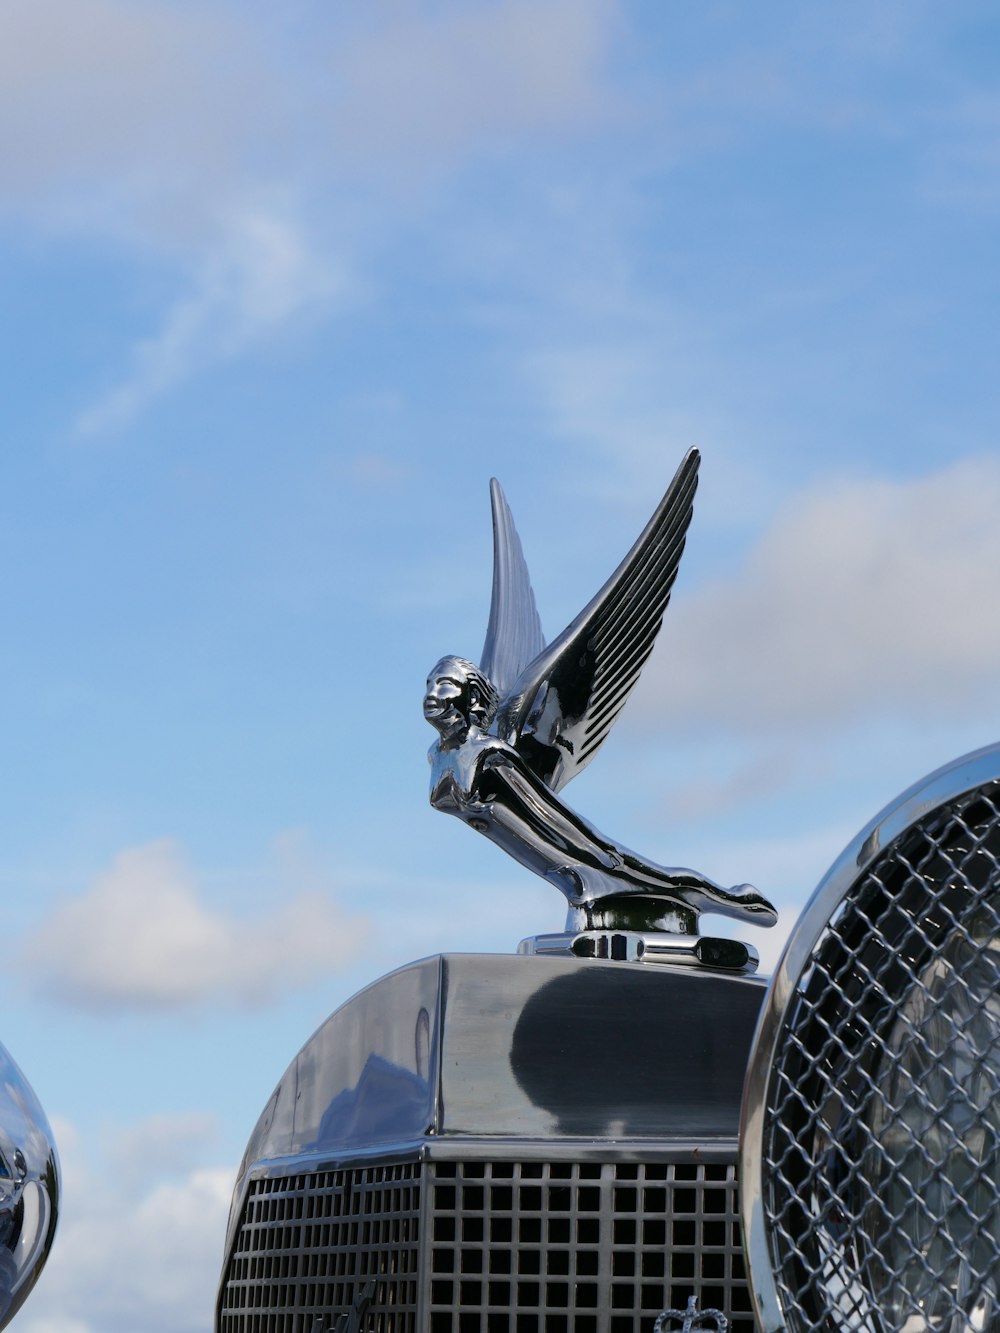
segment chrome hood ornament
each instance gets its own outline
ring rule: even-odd
[[[429,674],[423,704],[425,718],[440,733],[430,752],[430,802],[437,809],[455,815],[561,891],[570,903],[566,936],[538,937],[530,951],[602,952],[599,939],[580,949],[576,935],[610,931],[639,932],[654,938],[626,940],[610,957],[643,957],[658,952],[673,961],[706,961],[692,944],[658,948],[656,934],[697,937],[699,912],[708,911],[767,926],[777,920],[774,907],[748,884],[726,889],[693,870],[660,866],[608,838],[562,802],[558,793],[595,755],[632,690],[656,639],[683,551],[697,480],[699,453],[691,449],[640,537],[604,586],[552,643],[545,643],[519,538],[498,481],[491,481],[494,542],[493,586],[488,628],[479,666],[457,656],[442,657]],[[710,965],[727,966],[724,947]],[[755,951],[740,946],[745,967]]]

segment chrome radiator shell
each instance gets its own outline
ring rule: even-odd
[[[740,1254],[735,1168],[739,1089],[763,988],[758,980],[608,962],[526,957],[456,955],[424,960],[383,978],[337,1011],[291,1064],[254,1131],[236,1188],[217,1312],[218,1333],[320,1333],[353,1327],[385,1330],[576,1329],[583,1333],[619,1333],[649,1325],[665,1306],[684,1307],[688,1297],[729,1312],[738,1333],[750,1333],[749,1300]]]

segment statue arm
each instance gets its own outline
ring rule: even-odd
[[[502,751],[492,751],[483,763],[482,777],[490,795],[494,822],[520,837],[530,840],[534,851],[553,868],[561,864],[560,852],[573,859],[600,869],[613,871],[623,864],[619,852],[581,817],[557,799],[551,791],[525,767],[517,754],[506,748]]]
[[[488,748],[476,766],[473,802],[464,806],[466,816],[479,808],[485,817],[480,830],[535,873],[551,877],[573,902],[585,895],[592,901],[619,894],[659,894],[696,911],[712,911],[769,924],[777,917],[772,906],[747,884],[730,891],[690,869],[668,868],[652,863],[607,838],[562,802],[524,763],[517,752],[505,746]]]

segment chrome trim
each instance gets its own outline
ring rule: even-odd
[[[734,974],[750,975],[757,971],[760,953],[751,945],[733,939],[694,935],[680,935],[667,932],[595,931],[583,929],[529,937],[518,943],[518,955],[562,956],[701,968]]]
[[[825,874],[807,904],[784,949],[765,998],[753,1041],[742,1103],[740,1145],[741,1217],[751,1288],[761,1333],[778,1333],[789,1325],[776,1288],[764,1202],[763,1153],[764,1124],[777,1045],[804,970],[809,966],[814,951],[841,902],[874,862],[924,817],[992,782],[1000,781],[1000,744],[991,745],[950,762],[918,781],[893,800],[859,832]],[[856,1325],[859,1331],[867,1325],[864,1319]]]
[[[60,1196],[60,1172],[53,1136],[43,1110],[27,1080],[4,1047],[0,1046],[0,1328],[6,1327],[24,1303],[48,1259],[56,1227]]]
[[[675,969],[565,957],[443,954],[382,977],[335,1012],[293,1060],[252,1133],[233,1197],[220,1300],[249,1200],[265,1193],[254,1182],[388,1165],[421,1164],[429,1170],[443,1163],[615,1163],[644,1169],[676,1160],[712,1168],[734,1165],[742,1073],[765,983],[756,978],[689,968]],[[427,1061],[414,1052],[422,1011],[430,1041]],[[676,1300],[659,1298],[654,1313]]]
[[[605,1162],[665,1162],[684,1161],[717,1163],[734,1161],[739,1143],[736,1137],[722,1135],[712,1138],[627,1139],[549,1138],[498,1139],[485,1136],[466,1136],[451,1138],[428,1138],[422,1141],[353,1149],[342,1154],[304,1153],[255,1163],[247,1172],[246,1181],[315,1172],[326,1172],[364,1165],[393,1165],[417,1161],[551,1160]]]

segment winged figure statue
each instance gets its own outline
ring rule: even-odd
[[[591,761],[610,730],[652,649],[674,583],[692,513],[700,454],[691,449],[635,545],[601,589],[554,641],[545,643],[519,538],[499,483],[491,480],[494,550],[492,598],[486,638],[479,666],[457,655],[440,658],[427,679],[422,711],[439,736],[430,751],[430,804],[456,816],[565,894],[578,929],[627,928],[697,934],[698,912],[707,911],[771,926],[777,918],[774,907],[748,884],[726,889],[693,870],[658,865],[605,836],[559,799],[562,788]]]

